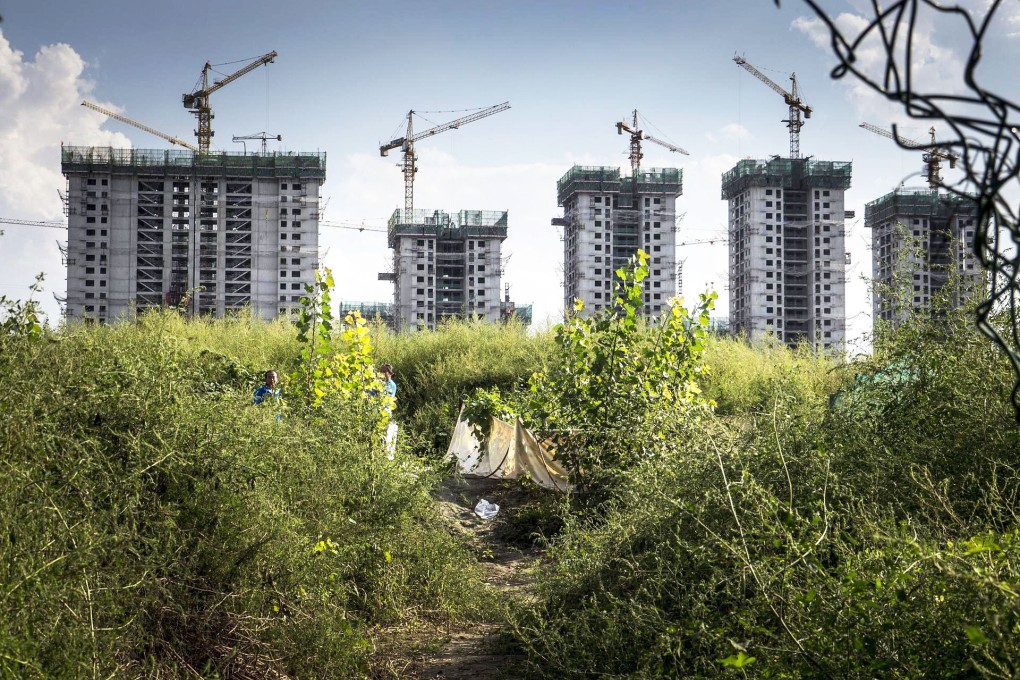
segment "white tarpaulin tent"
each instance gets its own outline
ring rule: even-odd
[[[472,426],[467,422],[462,413],[454,430],[447,455],[457,459],[460,472],[467,476],[514,479],[526,474],[537,484],[545,488],[563,491],[570,488],[566,471],[538,441],[534,434],[525,427],[519,419],[513,424],[493,418],[489,436],[483,449],[472,433]]]

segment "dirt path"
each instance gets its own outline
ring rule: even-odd
[[[442,489],[438,501],[440,513],[453,531],[463,536],[478,556],[479,561],[486,573],[485,580],[489,587],[506,592],[508,596],[526,598],[531,596],[530,589],[542,553],[539,549],[520,550],[499,539],[495,530],[498,520],[483,520],[474,513],[475,504],[482,498],[508,509],[523,495],[518,485],[486,479],[455,479],[448,480]],[[518,659],[504,650],[500,640],[498,624],[473,624],[468,627],[454,627],[444,631],[434,631],[426,650],[405,661],[399,672],[400,677],[436,680],[511,680],[517,677],[513,669]]]

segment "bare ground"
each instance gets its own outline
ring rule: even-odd
[[[514,669],[519,659],[507,651],[501,641],[499,625],[492,623],[473,623],[444,629],[414,630],[404,628],[379,631],[376,642],[384,649],[383,676],[437,680],[511,680],[520,677]],[[538,549],[520,550],[500,540],[494,530],[497,520],[483,520],[473,512],[476,504],[481,497],[506,509],[528,495],[518,484],[488,479],[452,478],[442,487],[438,500],[439,511],[452,532],[462,536],[473,549],[485,573],[485,584],[511,597],[525,599],[532,597],[531,586],[543,552]]]

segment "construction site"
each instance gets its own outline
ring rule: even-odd
[[[959,306],[982,282],[982,274],[971,246],[977,226],[977,202],[969,197],[946,194],[932,189],[898,189],[865,205],[865,225],[872,230],[873,279],[875,288],[872,295],[873,319],[876,326],[883,322],[894,327],[902,324],[913,310],[930,310],[933,299],[941,293],[948,293],[950,305]]]
[[[682,171],[676,168],[650,169],[631,177],[622,177],[619,168],[574,166],[557,182],[557,198],[564,215],[556,222],[563,226],[564,262],[564,309],[571,310],[575,300],[581,300],[584,306],[580,313],[585,316],[613,307],[615,270],[623,265],[642,247],[649,255],[649,275],[643,283],[646,312],[655,315],[661,312],[677,293],[676,264],[676,198],[682,194]]]
[[[107,322],[148,309],[170,306],[198,315],[222,316],[248,308],[261,319],[294,314],[320,263],[321,189],[326,177],[326,153],[268,152],[267,141],[283,139],[265,132],[232,137],[246,146],[242,153],[209,150],[213,134],[210,95],[278,56],[274,50],[211,83],[215,69],[207,62],[193,91],[182,96],[183,106],[197,118],[197,146],[87,101],[82,106],[180,146],[184,150],[65,146],[61,154],[68,239],[61,249],[67,273],[67,295],[59,299],[68,318]],[[844,194],[851,186],[852,163],[800,157],[800,130],[813,111],[799,96],[795,73],[788,91],[739,56],[733,61],[782,97],[789,110],[790,153],[763,160],[743,159],[721,177],[721,198],[727,202],[729,332],[754,336],[770,334],[790,345],[805,343],[822,350],[838,349],[846,342],[846,266],[849,262]],[[648,124],[637,112],[615,124],[617,134],[628,138],[630,174],[618,167],[574,165],[557,181],[556,199],[563,212],[551,222],[561,229],[563,314],[591,315],[614,307],[615,272],[641,249],[648,253],[648,277],[642,282],[645,315],[658,316],[683,289],[680,246],[716,243],[719,239],[678,241],[684,171],[678,167],[642,168],[642,144],[651,143],[682,156],[689,152],[644,130]],[[415,209],[413,184],[420,165],[415,143],[509,110],[507,101],[437,124],[415,126],[422,112],[406,112],[406,131],[378,147],[382,157],[399,150],[405,205],[393,211],[385,226],[392,268],[378,277],[392,284],[392,301],[344,302],[350,309],[402,331],[434,329],[446,319],[475,317],[493,322],[515,317],[530,323],[532,306],[513,302],[505,277],[508,211]],[[922,152],[931,191],[900,189],[867,205],[866,225],[874,231],[874,277],[879,288],[889,289],[895,271],[910,264],[910,308],[924,308],[945,283],[950,269],[967,278],[976,274],[977,264],[964,245],[975,233],[976,206],[938,192],[940,162],[957,160],[935,142],[906,140],[883,128],[865,123],[860,126]],[[873,298],[875,320],[895,322],[909,312],[877,294]],[[920,243],[920,254],[904,255],[908,242]],[[246,145],[261,141],[261,152]]]
[[[790,74],[791,88],[787,91],[741,57],[734,57],[735,63],[783,97],[788,107],[789,153],[787,157],[774,156],[767,160],[742,160],[722,176],[722,198],[728,201],[730,331],[752,337],[770,334],[792,347],[804,343],[820,351],[841,350],[846,340],[846,266],[849,256],[846,247],[844,192],[850,187],[852,163],[803,159],[800,152],[800,130],[813,111],[799,96],[796,74]]]
[[[752,336],[770,333],[791,346],[806,342],[821,349],[836,347],[845,340],[845,263],[844,192],[850,185],[851,163],[820,161],[776,157],[768,161],[742,160],[722,177],[722,196],[729,204],[730,330]]]
[[[669,306],[671,300],[678,294],[679,276],[676,254],[678,221],[676,203],[683,190],[682,170],[675,168],[641,169],[642,142],[650,141],[674,153],[689,155],[687,150],[649,134],[642,129],[638,111],[634,110],[630,121],[620,121],[615,124],[618,135],[629,135],[630,177],[623,177],[619,168],[574,166],[557,182],[557,202],[563,209],[563,215],[552,220],[552,224],[562,228],[564,313],[588,316],[614,307],[615,271],[626,264],[641,249],[649,255],[648,275],[643,282],[644,314],[655,317]],[[575,301],[580,301],[581,309],[576,309]]]
[[[68,240],[65,252],[68,277],[65,305],[68,318],[91,318],[104,322],[138,311],[172,305],[194,314],[218,316],[248,308],[258,317],[269,319],[293,311],[318,266],[318,190],[325,178],[325,154],[249,155],[223,152],[200,154],[191,151],[63,147],[61,166],[67,181]]]
[[[438,210],[415,210],[409,213],[398,208],[388,221],[388,243],[393,252],[394,309],[392,315],[396,329],[435,329],[445,318],[477,316],[489,321],[499,321],[504,315],[499,293],[502,266],[501,245],[507,236],[508,212],[467,210],[451,213]]]

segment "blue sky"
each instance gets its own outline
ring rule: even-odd
[[[378,144],[400,134],[408,108],[427,112],[415,129],[464,115],[460,111],[510,100],[510,110],[420,143],[415,206],[444,209],[507,209],[511,213],[505,278],[516,301],[535,304],[536,320],[555,319],[561,311],[561,242],[549,219],[558,214],[554,183],[573,163],[627,166],[627,138],[617,136],[614,125],[636,107],[650,124],[645,129],[690,151],[685,157],[646,143],[643,167],[680,166],[686,173],[679,241],[725,236],[726,208],[719,196],[719,175],[741,158],[789,153],[783,99],[732,63],[737,52],[784,87],[795,70],[801,93],[815,112],[801,133],[801,153],[825,160],[854,161],[854,179],[846,203],[863,218],[863,205],[901,184],[919,186],[920,157],[857,127],[859,122],[908,122],[907,133],[924,139],[928,124],[905,120],[898,108],[828,75],[835,61],[820,41],[806,4],[786,0],[778,10],[771,0],[734,0],[621,3],[595,2],[192,2],[0,2],[0,107],[15,113],[0,125],[0,217],[59,219],[59,142],[164,148],[165,142],[76,106],[86,97],[171,134],[193,141],[194,118],[181,105],[181,94],[192,90],[204,64],[247,60],[276,49],[280,57],[212,95],[214,148],[240,151],[230,136],[265,131],[284,136],[277,149],[328,152],[324,220],[380,226],[404,198],[398,153],[379,158]],[[391,289],[375,279],[390,260],[384,234],[324,228],[320,242],[344,300],[388,300]],[[0,294],[23,296],[35,272],[46,271],[48,290],[63,293],[64,281],[56,246],[60,231],[10,226],[0,241],[8,266],[0,275]],[[870,305],[863,277],[871,275],[867,235],[862,219],[850,222],[848,313],[854,334],[870,329]],[[721,244],[681,248],[688,297],[712,284],[720,292],[720,313],[726,313],[726,246]],[[923,75],[934,83],[951,80],[965,42],[953,27],[930,23],[923,36],[930,58]],[[1017,59],[1015,10],[1012,6],[990,46],[984,75],[992,82],[1010,83]],[[870,3],[834,1],[829,5],[850,24]],[[966,2],[979,12],[984,0]],[[219,67],[226,74],[242,64]],[[57,311],[48,293],[47,310]]]

